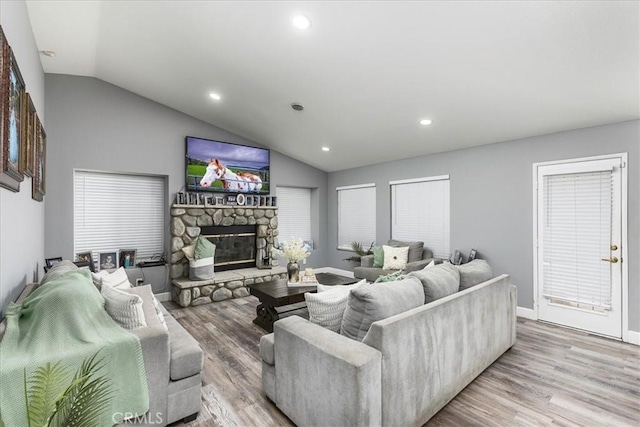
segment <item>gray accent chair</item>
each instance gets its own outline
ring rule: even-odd
[[[404,242],[391,239],[385,245],[397,247],[404,246],[409,246],[409,257],[407,265],[403,271],[407,273],[413,271],[421,270],[433,260],[433,254],[431,250],[423,247],[423,242]],[[379,276],[393,273],[398,270],[385,270],[379,267],[373,267],[374,257],[372,254],[361,257],[361,265],[354,268],[353,272],[356,279],[365,279],[370,282],[374,282]],[[440,259],[436,262],[442,262]]]
[[[425,423],[516,342],[516,312],[517,292],[508,275],[502,275],[467,289],[373,323],[361,342],[330,331],[297,316],[293,316],[274,322],[274,333],[261,337],[260,352],[262,363],[262,385],[264,394],[296,424],[302,426],[419,426]]]

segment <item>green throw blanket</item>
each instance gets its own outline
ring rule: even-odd
[[[84,360],[98,352],[105,365],[97,374],[110,378],[114,397],[100,426],[111,426],[123,420],[123,413],[142,415],[149,409],[148,391],[141,346],[139,339],[118,326],[105,311],[103,298],[93,284],[88,269],[79,269],[64,274],[40,287],[20,304],[11,304],[6,311],[7,329],[0,346],[0,414],[6,426],[27,426],[24,390],[24,369],[28,376],[37,368],[49,362],[54,363],[60,361],[74,373]]]

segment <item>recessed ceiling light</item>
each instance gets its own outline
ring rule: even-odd
[[[311,26],[311,22],[310,18],[304,15],[298,15],[293,18],[293,25],[297,28],[302,30],[306,30],[310,28]]]
[[[432,121],[428,119],[423,119],[418,122],[422,125],[426,126],[432,124]]]
[[[330,150],[330,148],[326,146],[323,146],[322,149],[322,151],[327,152],[331,151]]]
[[[47,50],[42,50],[41,53],[46,56],[49,57],[55,57],[56,53],[55,51]]]
[[[219,94],[212,92],[208,95],[211,97],[211,98],[217,101],[221,100],[221,96]]]

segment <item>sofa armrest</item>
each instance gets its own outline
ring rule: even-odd
[[[361,257],[361,267],[373,267],[374,257],[373,255],[366,255]]]
[[[319,326],[297,316],[291,316],[274,323],[274,344],[276,379],[276,404],[296,425],[325,425],[330,426],[381,425],[381,354],[378,350]]]
[[[139,338],[141,344],[150,399],[149,415],[159,413],[166,414],[167,408],[167,396],[166,392],[158,392],[158,390],[166,390],[169,383],[170,359],[169,333],[161,326],[151,326],[128,331]]]
[[[410,272],[420,270],[426,267],[433,259],[434,258],[429,258],[421,260],[407,263],[406,266],[404,270],[406,272]]]

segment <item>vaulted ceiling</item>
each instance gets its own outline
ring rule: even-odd
[[[279,151],[324,170],[332,171],[554,132],[639,118],[640,35],[638,2],[525,2],[459,2],[345,1],[323,2],[103,1],[48,1],[27,1],[38,49],[55,51],[55,57],[41,56],[45,72],[96,77]],[[308,31],[293,27],[292,18],[299,13],[310,17],[312,24]],[[301,113],[290,108],[294,101],[306,107]],[[421,118],[433,121],[428,127],[419,124]],[[210,92],[219,93],[221,101],[212,100]]]

